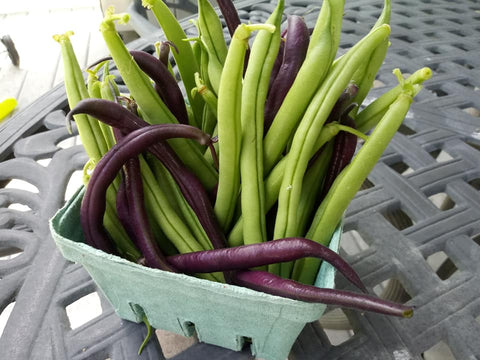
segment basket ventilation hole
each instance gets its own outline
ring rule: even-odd
[[[77,300],[66,307],[66,312],[69,320],[70,328],[73,330],[94,319],[102,314],[101,302],[97,292],[93,292]]]

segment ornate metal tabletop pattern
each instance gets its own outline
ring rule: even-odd
[[[416,306],[415,317],[406,321],[376,315],[346,312],[355,334],[346,342],[333,347],[318,323],[308,324],[292,350],[291,359],[420,359],[423,353],[439,342],[445,342],[457,359],[480,359],[480,297],[480,158],[479,154],[480,132],[479,108],[480,66],[480,4],[476,1],[420,0],[393,1],[391,48],[377,80],[383,85],[373,89],[370,96],[374,98],[397,83],[391,69],[398,67],[406,74],[425,66],[431,67],[435,74],[417,98],[403,126],[370,176],[368,183],[351,204],[346,215],[345,232],[354,232],[366,242],[364,249],[355,253],[344,251],[344,255],[371,289],[388,279],[395,279],[405,291],[406,301]],[[67,108],[65,93],[60,85],[0,127],[0,280],[0,313],[11,303],[15,303],[0,340],[0,357],[4,359],[163,359],[162,349],[152,340],[140,357],[135,355],[146,333],[144,326],[119,320],[99,291],[102,314],[72,330],[66,311],[68,305],[98,289],[81,266],[66,262],[56,249],[48,231],[48,219],[63,205],[68,182],[73,173],[83,167],[86,157],[80,145],[61,148],[58,143],[70,137],[64,125],[64,112]],[[341,46],[345,50],[367,32],[381,11],[382,1],[347,1]],[[202,344],[195,344],[174,359],[247,359],[249,355]],[[248,2],[238,3],[242,21],[264,22],[275,4]],[[311,25],[315,20],[320,5],[310,1],[290,1],[285,12],[303,15]],[[445,256],[444,269],[432,269],[427,260],[436,254]],[[13,179],[24,180],[33,191],[15,189],[6,185]],[[145,48],[155,42],[153,38],[143,38],[131,44],[131,48]],[[443,207],[432,202],[443,194]],[[194,30],[185,21],[186,32]],[[348,286],[339,278],[338,287]],[[6,257],[16,252],[20,256]]]

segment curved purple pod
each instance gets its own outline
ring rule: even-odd
[[[314,286],[302,284],[293,280],[285,279],[270,273],[262,271],[247,271],[234,272],[233,279],[234,284],[270,294],[301,301],[334,305],[362,311],[369,311],[389,315],[407,318],[413,316],[413,308],[405,305],[392,302],[369,295],[334,289],[324,288],[318,288]]]
[[[309,43],[309,31],[302,17],[295,15],[288,16],[287,31],[283,60],[283,62],[272,84],[271,89],[266,101],[265,110],[265,132],[268,130],[285,97],[293,83],[299,70],[305,59]]]
[[[137,156],[159,141],[178,137],[194,139],[205,145],[209,144],[210,138],[198,129],[187,125],[177,124],[161,124],[139,129],[128,134],[115,145],[101,158],[91,176],[81,206],[81,223],[86,242],[106,252],[112,253],[112,246],[103,225],[103,217],[106,206],[106,191],[109,185],[112,183],[118,172],[127,161],[133,157]],[[168,263],[164,263],[168,268]]]
[[[160,160],[169,171],[179,186],[182,193],[188,203],[193,209],[211,242],[214,248],[224,248],[226,245],[225,237],[216,220],[210,198],[206,191],[198,179],[182,162],[166,141],[160,141],[149,148],[149,151]],[[111,101],[100,99],[83,99],[67,115],[67,121],[71,120],[75,114],[82,113],[88,114],[109,125],[121,129],[125,134],[144,127],[152,126],[136,116],[119,104]]]
[[[166,260],[182,272],[193,273],[204,273],[221,271],[238,270],[252,268],[277,263],[292,261],[306,257],[316,257],[325,260],[337,269],[348,280],[357,287],[366,293],[367,289],[353,268],[335,252],[328,248],[311,240],[303,238],[286,238],[261,243],[246,245],[230,248],[202,251],[170,256]]]

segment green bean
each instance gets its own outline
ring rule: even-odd
[[[214,134],[217,122],[217,116],[218,100],[215,94],[206,86],[204,82],[201,78],[199,73],[195,73],[195,81],[197,87],[192,90],[193,96],[201,95],[205,103],[203,111],[202,122],[202,131],[208,134]],[[209,149],[207,149],[204,155],[210,161],[212,161],[211,153]],[[218,148],[215,144],[214,146]]]
[[[317,138],[327,117],[336,101],[351,79],[355,70],[362,61],[388,36],[391,28],[387,25],[382,25],[373,31],[355,45],[328,75],[313,99],[295,133],[289,155],[281,190],[279,196],[279,205],[275,224],[274,239],[296,236],[297,226],[297,212],[304,174],[309,160],[313,153],[314,146]]]
[[[118,89],[114,81],[115,75],[106,75],[103,80],[100,84],[100,88],[101,98],[108,99],[112,101],[116,101],[116,96],[120,96],[119,95]],[[115,141],[112,129],[110,126],[102,122],[99,122],[100,127],[104,137],[109,149],[115,144]]]
[[[354,76],[353,82],[358,85],[358,91],[352,102],[358,104],[359,106],[354,108],[350,114],[353,118],[357,113],[360,105],[361,105],[371,88],[375,79],[376,75],[384,61],[388,49],[390,44],[388,39],[385,39],[375,50],[360,69]],[[385,0],[383,10],[372,30],[384,24],[389,24],[391,12],[391,0]]]
[[[368,139],[363,145],[351,162],[336,179],[329,192],[317,211],[313,222],[308,232],[307,237],[323,245],[328,244],[330,238],[348,205],[360,188],[362,184],[377,162],[400,126],[408,111],[413,98],[419,90],[401,80],[402,89]],[[306,260],[300,278],[300,282],[311,283],[314,279],[314,273],[318,268],[319,263]]]
[[[153,124],[164,123],[177,123],[176,119],[162,101],[151,84],[150,79],[142,72],[129,53],[118,33],[116,32],[114,22],[117,21],[124,22],[128,21],[128,14],[114,14],[109,9],[100,27],[104,40],[119,71],[132,96],[136,101],[145,120]],[[186,139],[172,139],[168,141],[185,164],[192,169],[204,186],[208,189],[212,189],[217,182],[217,175],[215,169],[203,158],[203,154],[198,144]]]
[[[70,108],[74,108],[77,103],[81,100],[89,97],[88,90],[85,84],[84,78],[69,37],[74,34],[71,32],[66,32],[65,34],[53,36],[55,41],[60,42],[62,58],[64,65],[64,80],[68,101]],[[75,121],[77,125],[81,141],[90,160],[95,163],[102,157],[106,150],[107,146],[102,136],[98,121],[86,115],[75,115]],[[115,192],[110,189],[107,193],[107,207],[104,219],[104,224],[107,230],[115,240],[119,252],[132,260],[136,261],[140,254],[123,229],[116,215],[115,206]]]
[[[196,88],[192,89],[192,93],[201,95],[206,104],[207,104],[216,118],[218,114],[217,107],[218,109],[218,99],[216,95],[212,92],[201,78],[199,73],[195,73]]]
[[[291,231],[295,233],[303,235],[306,218],[310,213],[305,212],[310,206],[309,201],[313,201],[315,200],[312,180],[302,180],[302,185],[302,189],[298,200],[297,215],[297,223],[293,224]],[[319,136],[316,140],[316,142],[312,151],[312,156],[334,138],[338,133],[340,131],[346,131],[366,139],[365,135],[349,127],[339,124],[336,122],[331,122],[323,127]],[[314,161],[315,165],[310,167],[306,172],[304,179],[318,179],[319,174],[322,170],[324,165],[328,166],[328,160],[330,156],[323,154],[322,161]],[[281,268],[282,272],[282,276],[290,277],[290,273],[293,266],[293,262],[288,262],[290,263],[273,264],[269,266],[269,271],[276,274]],[[281,176],[283,184],[285,174],[291,154],[289,152],[281,161],[285,161],[284,172]],[[278,196],[278,199],[281,192],[279,187]],[[311,197],[307,201],[305,197]],[[303,188],[306,184],[306,189]]]
[[[218,125],[219,151],[221,155],[219,159],[219,176],[217,194],[214,210],[221,228],[226,232],[232,219],[239,193],[240,183],[239,165],[241,146],[241,118],[240,109],[242,89],[242,79],[245,53],[248,46],[248,39],[252,31],[264,29],[274,32],[275,27],[269,24],[249,25],[242,24],[237,29],[230,44],[220,85],[218,104]]]
[[[272,170],[269,175],[264,181],[265,191],[265,214],[273,207],[277,200],[282,180],[286,162],[285,158],[282,158]],[[228,246],[233,247],[237,246],[244,245],[243,226],[243,214],[238,219],[231,231],[228,237]]]
[[[245,75],[241,101],[241,114],[242,144],[240,156],[241,198],[244,240],[244,244],[253,244],[267,241],[265,210],[265,200],[263,174],[263,146],[264,110],[271,72],[279,49],[280,39],[280,28],[285,0],[280,0],[275,10],[269,18],[266,23],[275,26],[275,32],[263,31],[258,34],[253,42]]]
[[[288,154],[281,159],[271,171],[264,181],[265,193],[265,214],[269,211],[278,200],[278,196],[283,178],[286,164],[289,155]],[[336,123],[329,123],[323,129],[319,137],[315,148],[315,152],[327,143],[341,130],[351,131],[352,129],[344,127]],[[228,242],[230,247],[238,246],[243,244],[243,217],[241,216],[236,223],[229,235]],[[312,171],[316,171],[314,167],[313,167],[307,171],[305,178],[312,178],[317,175]]]
[[[202,39],[205,43],[210,54],[215,56],[218,62],[223,65],[225,62],[228,50],[224,37],[223,28],[218,15],[208,0],[198,0],[198,26]]]
[[[165,194],[168,198],[172,206],[188,226],[192,233],[204,250],[214,249],[196,215],[183,196],[179,187],[167,169],[155,158],[149,155],[147,159],[156,178],[161,188],[165,190]]]
[[[288,142],[291,134],[300,121],[303,114],[319,86],[325,77],[336,54],[340,36],[344,4],[344,0],[324,0],[323,4],[311,37],[306,57],[303,63],[272,124],[264,139],[264,176],[268,174],[280,157]]]
[[[156,221],[161,226],[162,230],[169,240],[173,243],[180,253],[204,250],[197,241],[175,210],[171,206],[169,201],[163,190],[158,184],[150,167],[143,157],[140,155],[141,170],[145,191],[154,196],[145,196],[146,206],[148,211]]]
[[[219,17],[208,0],[198,0],[198,27],[200,36],[206,47],[208,54],[208,70],[209,80],[212,86],[213,91],[218,94],[219,84],[223,67],[227,54],[227,46],[224,38],[223,29]]]
[[[215,131],[217,120],[217,118],[212,110],[208,105],[209,104],[205,104],[204,108],[204,112],[202,122],[202,131],[208,134],[213,136],[214,131]],[[210,149],[207,148],[206,151],[207,152],[211,153]]]
[[[399,84],[379,97],[359,113],[355,119],[358,130],[365,133],[374,127],[386,112],[389,107],[402,91],[402,86]],[[418,85],[431,78],[432,72],[430,68],[426,67],[418,70],[406,79],[405,78],[405,83],[413,86]]]
[[[191,45],[191,46],[195,61],[196,61],[197,69],[200,69],[201,59],[202,53],[202,49],[199,41],[194,41]],[[193,91],[194,87],[193,86],[191,91]],[[191,97],[194,98],[193,94]]]
[[[198,122],[197,117],[201,117],[201,112],[203,107],[201,99],[193,99],[190,94],[195,85],[194,80],[194,73],[198,71],[198,66],[193,53],[191,45],[183,40],[187,38],[185,33],[178,21],[165,3],[161,0],[142,0],[142,5],[152,11],[163,31],[167,39],[173,43],[178,48],[178,52],[173,51],[173,55],[185,88],[189,103],[192,107],[197,124]]]
[[[79,64],[74,52],[70,39],[74,32],[66,32],[65,34],[53,36],[55,40],[61,44],[61,51],[64,67],[64,80],[68,103],[70,108],[74,108],[77,103],[81,100],[89,97],[88,93]],[[96,134],[95,122],[86,115],[76,115],[74,118],[77,125],[81,141],[90,159],[96,160],[100,159],[103,154],[102,147],[97,138],[99,134]]]
[[[108,8],[105,17],[100,26],[100,30],[113,60],[122,76],[122,78],[129,90],[132,97],[135,98],[138,104],[143,110],[149,121],[154,121],[159,118],[165,119],[164,122],[177,123],[174,117],[160,98],[153,87],[149,78],[139,67],[132,57],[115,28],[115,20],[124,25],[129,19],[129,14],[114,14],[112,8]]]
[[[329,163],[333,150],[333,141],[328,142],[330,143],[325,144],[320,155],[319,156],[308,169],[302,186],[302,192],[300,198],[297,219],[298,217],[298,233],[305,234],[307,223],[314,210],[315,204],[322,188],[323,179],[327,172]]]

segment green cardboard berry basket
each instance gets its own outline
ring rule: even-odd
[[[327,305],[302,302],[271,295],[241,287],[200,279],[195,277],[148,268],[116,256],[104,253],[85,244],[80,224],[80,206],[85,191],[82,187],[50,221],[50,227],[53,238],[64,257],[69,260],[83,265],[122,319],[140,323],[145,315],[153,327],[190,337],[195,331],[200,341],[238,351],[242,349],[246,338],[250,338],[252,355],[269,360],[285,360],[294,342],[306,323],[319,319]],[[324,262],[319,271],[315,286],[333,289],[335,272],[332,266]],[[342,229],[340,225],[333,236],[329,247],[337,252]]]

